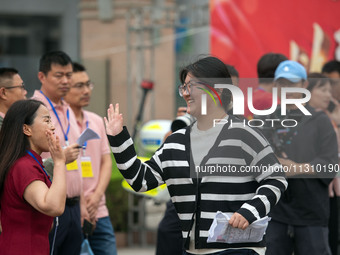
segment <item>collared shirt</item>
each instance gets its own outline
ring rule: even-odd
[[[50,113],[51,119],[55,128],[55,134],[59,137],[60,141],[62,147],[66,145],[64,134],[66,132],[68,124],[67,113],[67,109],[69,112],[70,130],[68,134],[68,138],[69,144],[75,143],[80,135],[79,129],[77,128],[77,124],[75,116],[73,112],[67,103],[62,99],[60,106],[52,102],[53,105],[58,115],[62,125],[61,127],[55,114],[53,111],[51,106],[48,101],[42,93],[38,90],[35,90],[32,98],[40,101],[44,103]],[[80,166],[78,158],[78,170],[66,171],[66,166],[65,169],[66,173],[67,195],[70,198],[80,196],[82,189],[82,182]],[[51,157],[49,153],[44,152],[41,155],[43,159]]]
[[[91,194],[94,193],[99,181],[101,165],[101,159],[103,155],[111,153],[102,117],[94,113],[86,111],[83,111],[84,118],[82,123],[77,122],[79,128],[82,133],[85,130],[87,126],[86,122],[88,121],[88,127],[97,133],[100,137],[100,139],[95,139],[87,141],[87,145],[85,151],[81,152],[81,156],[90,156],[91,160],[93,174],[93,178],[83,178],[83,186],[85,198]],[[99,218],[105,217],[109,215],[108,210],[106,206],[106,202],[105,195],[103,195],[100,202],[96,217]]]

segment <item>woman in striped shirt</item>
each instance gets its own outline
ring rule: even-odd
[[[265,254],[265,241],[244,243],[207,243],[208,232],[217,211],[232,214],[228,224],[236,228],[245,229],[255,220],[265,217],[279,200],[287,185],[279,163],[267,141],[260,132],[247,126],[237,118],[226,113],[226,109],[231,101],[231,94],[228,89],[214,88],[214,84],[232,84],[230,75],[224,63],[215,57],[206,57],[191,64],[181,70],[180,77],[182,83],[179,87],[179,92],[187,104],[187,112],[198,119],[193,125],[175,132],[167,138],[163,145],[158,149],[150,160],[144,163],[137,159],[132,140],[127,130],[123,125],[123,116],[119,112],[119,105],[110,105],[105,122],[108,136],[118,167],[125,178],[134,190],[142,192],[166,183],[171,197],[181,222],[185,253],[190,254]],[[234,104],[238,100],[234,98]]]

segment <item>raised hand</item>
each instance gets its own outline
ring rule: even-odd
[[[52,132],[53,131],[47,130],[46,133],[47,138],[49,147],[49,151],[54,162],[60,162],[63,164],[65,164],[66,158],[62,148],[60,144],[59,138],[57,135],[55,138]]]
[[[108,135],[114,136],[120,133],[123,129],[123,115],[119,113],[119,104],[117,103],[114,108],[112,104],[111,103],[107,111],[107,117],[108,118],[104,117],[105,127],[106,125],[106,131]]]

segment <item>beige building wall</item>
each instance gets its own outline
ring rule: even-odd
[[[133,7],[151,6],[153,1],[113,1],[113,19],[106,21],[99,19],[97,1],[84,0],[80,2],[80,52],[81,60],[87,68],[91,78],[96,83],[89,109],[104,117],[109,103],[119,103],[125,122],[132,134],[136,116],[138,112],[142,95],[140,84],[142,78],[148,79],[153,78],[154,82],[154,90],[147,95],[144,111],[144,122],[153,119],[173,119],[175,114],[175,101],[174,96],[175,90],[175,77],[174,70],[175,66],[174,37],[172,28],[161,28],[157,30],[153,56],[150,49],[141,50],[128,48],[127,36],[130,36],[129,45],[136,45],[142,42],[146,44],[151,42],[148,32],[143,33],[144,39],[135,31],[131,31],[128,35],[127,16]],[[151,26],[150,20],[147,16],[142,22]],[[167,5],[172,5],[174,1],[163,1]],[[144,61],[141,61],[141,56],[144,56]],[[138,24],[138,20],[132,19]],[[154,59],[153,65],[151,59]],[[130,82],[129,88],[128,77]]]

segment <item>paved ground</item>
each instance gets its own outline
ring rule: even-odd
[[[141,247],[123,248],[118,248],[118,255],[155,255],[155,247],[151,247],[153,246],[149,247]]]

